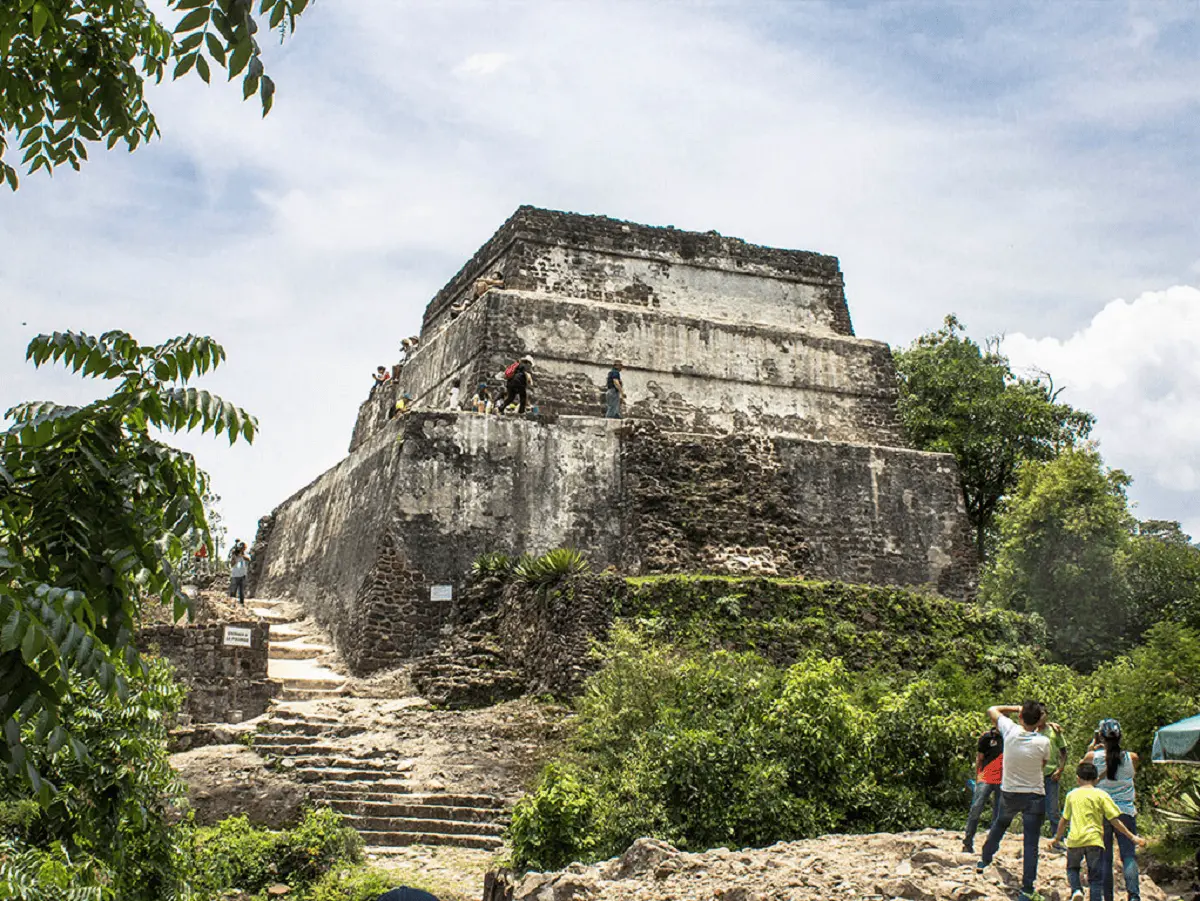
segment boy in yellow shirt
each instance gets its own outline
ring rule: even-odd
[[[1093,763],[1081,763],[1076,771],[1079,786],[1067,795],[1063,814],[1051,843],[1051,849],[1061,850],[1061,839],[1067,831],[1067,876],[1072,893],[1070,901],[1083,901],[1081,873],[1083,860],[1088,861],[1089,901],[1102,901],[1103,879],[1099,871],[1103,845],[1104,824],[1106,819],[1115,830],[1129,838],[1140,847],[1146,845],[1146,839],[1131,833],[1120,819],[1120,811],[1108,793],[1096,787],[1099,772]]]

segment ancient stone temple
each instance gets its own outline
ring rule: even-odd
[[[361,672],[398,663],[435,643],[477,558],[486,552],[541,553],[561,545],[581,549],[597,570],[611,567],[620,573],[731,572],[928,587],[957,598],[973,592],[976,566],[953,458],[906,449],[897,418],[895,374],[887,345],[853,335],[838,259],[814,253],[767,248],[722,236],[521,207],[429,303],[418,346],[394,381],[362,405],[346,459],[279,506],[261,525],[254,576],[257,593],[296,596],[332,632],[345,658]],[[456,381],[464,399],[524,354],[534,358],[533,417],[500,417],[447,409]],[[602,419],[604,378],[614,359],[622,359],[628,400],[624,420]],[[476,279],[498,272],[504,284],[474,298]],[[412,396],[412,412],[389,418],[399,394]]]

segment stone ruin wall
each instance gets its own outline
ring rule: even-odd
[[[177,676],[188,689],[181,712],[200,723],[236,722],[257,717],[267,710],[270,700],[278,694],[281,685],[268,679],[268,657],[269,653],[268,624],[256,621],[198,625],[156,625],[140,630],[137,637],[139,649],[166,658],[174,666]],[[248,628],[251,632],[251,648],[224,646],[224,630],[227,625]]]
[[[569,417],[551,423],[448,413],[418,413],[393,421],[344,462],[275,511],[269,539],[257,552],[260,568],[255,593],[296,596],[328,628],[352,667],[361,672],[395,665],[436,645],[453,613],[453,602],[431,600],[433,585],[450,584],[458,598],[474,560],[488,551],[538,554],[563,545],[582,549],[598,572],[610,566],[630,574],[698,571],[761,574],[931,587],[953,597],[966,597],[974,590],[975,561],[952,459],[943,455],[791,438],[683,435],[664,432],[653,425]]]

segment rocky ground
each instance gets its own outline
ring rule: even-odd
[[[1006,838],[993,865],[979,875],[974,868],[979,856],[960,853],[961,835],[936,829],[902,834],[838,835],[744,851],[717,850],[687,854],[655,839],[640,839],[621,857],[593,866],[573,865],[560,873],[529,873],[515,887],[513,901],[740,901],[851,901],[1011,901],[1016,897],[1021,871],[1021,837],[1013,834]],[[1071,895],[1065,878],[1065,854],[1043,853],[1036,888],[1047,901],[1068,901]],[[1166,901],[1167,897],[1149,878],[1142,878],[1142,901]],[[1118,880],[1117,897],[1126,897]]]

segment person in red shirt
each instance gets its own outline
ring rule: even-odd
[[[996,817],[1003,767],[1003,740],[998,730],[994,727],[980,736],[977,746],[975,787],[963,842],[963,852],[974,853],[973,843],[982,813],[990,796],[993,800],[992,818]]]

